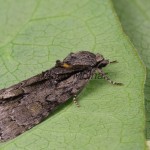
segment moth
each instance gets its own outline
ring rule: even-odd
[[[108,62],[110,61],[105,59],[102,55],[93,53],[86,51],[80,51],[76,53],[70,53],[63,61],[57,60],[55,66],[48,70],[21,82],[8,88],[0,90],[0,140],[1,142],[9,140],[14,138],[38,124],[42,121],[53,111],[60,105],[65,102],[69,99],[72,98],[75,103],[79,106],[76,100],[77,96],[96,72],[103,78],[112,84],[120,85],[122,84],[113,81],[109,79],[102,69],[104,67],[111,63],[115,63],[117,61]]]

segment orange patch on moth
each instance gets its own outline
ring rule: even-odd
[[[63,66],[61,67],[68,68],[72,68],[72,66],[66,63],[65,63],[61,65]]]

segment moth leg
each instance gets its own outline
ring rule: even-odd
[[[77,107],[81,107],[80,106],[77,101],[77,95],[74,95],[73,97],[73,101],[76,105]]]
[[[107,76],[101,69],[97,69],[102,78],[103,78],[109,82],[110,83],[114,85],[122,85],[124,84],[113,81],[108,77]]]
[[[118,63],[118,61],[116,60],[112,61],[110,61],[109,64]]]

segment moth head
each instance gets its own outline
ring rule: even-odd
[[[90,52],[86,51],[80,51],[76,53],[70,53],[63,61],[57,60],[56,62],[56,66],[59,67],[65,68],[68,69],[81,69],[79,70],[91,67],[97,67],[95,66],[102,68],[100,67],[105,67],[109,62],[109,61],[104,59],[103,55],[97,54],[96,55]]]
[[[82,69],[90,67],[94,67],[97,63],[95,57],[96,59],[96,55],[90,52],[86,51],[80,51],[76,53],[70,53],[63,61],[64,65],[62,66],[69,68],[70,68],[71,65],[72,67],[73,68],[77,68],[75,69],[79,68],[77,69]]]
[[[98,65],[98,69],[99,68],[105,67],[108,63],[109,65],[109,60],[107,60],[103,57],[104,56],[100,54],[96,54],[96,60]]]

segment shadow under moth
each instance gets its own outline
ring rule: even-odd
[[[48,70],[21,82],[8,88],[0,90],[0,142],[6,141],[12,139],[31,128],[42,121],[53,111],[61,104],[66,102],[68,99],[72,98],[74,102],[78,105],[76,99],[77,94],[81,91],[96,72],[103,78],[113,84],[121,85],[121,83],[117,83],[110,80],[102,70],[102,68],[111,63],[115,62],[117,61],[108,62],[110,61],[105,59],[102,55],[98,54],[94,54],[90,52],[86,51],[82,51],[75,53],[70,53],[63,61],[57,60],[55,66]]]

